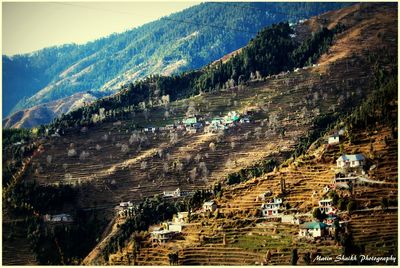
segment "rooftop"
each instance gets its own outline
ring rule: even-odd
[[[358,161],[365,160],[365,157],[361,154],[355,154],[353,155],[344,155],[340,156],[337,160],[350,161]]]
[[[302,223],[304,224],[300,225],[300,229],[322,229],[327,227],[328,225],[324,223],[320,222],[319,222],[313,221],[315,222],[310,222]]]
[[[213,201],[208,201],[203,204],[205,205],[212,205],[216,203],[212,200]]]

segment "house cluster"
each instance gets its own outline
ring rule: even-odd
[[[230,111],[227,115],[218,117],[219,116],[206,119],[199,115],[197,115],[185,118],[181,121],[176,124],[169,124],[164,127],[155,127],[151,126],[143,128],[143,132],[152,133],[159,131],[185,131],[189,133],[197,133],[203,131],[207,133],[217,132],[220,130],[225,130],[236,125],[240,123],[250,123],[250,119],[247,115],[242,116],[235,111]]]
[[[332,199],[323,199],[319,201],[319,208],[320,212],[325,214],[326,216],[322,222],[318,221],[305,222],[299,226],[299,236],[307,238],[314,238],[323,237],[334,234],[334,229],[338,226],[334,225],[335,221],[339,220],[339,217],[337,215],[337,209],[333,206]]]
[[[186,227],[189,221],[189,213],[187,212],[178,212],[174,217],[172,221],[164,222],[159,226],[154,228],[150,233],[152,242],[154,243],[158,243],[160,244],[165,243],[173,239],[183,231]]]
[[[69,214],[64,213],[60,214],[52,215],[47,214],[43,216],[44,223],[45,222],[62,223],[72,223],[73,221],[73,219],[71,215]]]
[[[128,202],[120,202],[120,204],[115,208],[117,212],[117,215],[121,218],[125,218],[134,213],[134,204],[130,201],[126,201]]]
[[[358,184],[361,176],[365,175],[364,168],[366,160],[363,154],[342,154],[336,161],[336,165],[340,172],[336,173],[332,181],[332,185],[324,187],[324,193],[329,192],[331,188],[336,189],[349,189]],[[322,222],[318,221],[306,222],[299,226],[299,236],[307,238],[316,238],[334,234],[334,230],[337,226],[335,222],[339,220],[337,214],[337,210],[333,205],[332,199],[323,199],[319,201],[319,208],[320,212],[326,215],[326,216]],[[342,129],[329,137],[328,142],[329,145],[335,145],[339,144],[344,134],[344,130]]]

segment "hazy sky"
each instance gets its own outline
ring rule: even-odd
[[[116,32],[122,32],[128,29],[141,25],[159,18],[184,9],[199,3],[194,1],[176,2],[162,1],[164,2],[152,2],[149,1],[145,2],[44,2],[40,3],[30,2],[21,3],[15,2],[2,2],[2,54],[11,55],[31,52],[45,47],[69,43],[76,43],[81,44],[110,34]]]

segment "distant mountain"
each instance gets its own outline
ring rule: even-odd
[[[96,100],[95,96],[89,93],[76,93],[71,96],[67,97],[57,100],[46,103],[41,104],[16,112],[9,116],[3,119],[3,127],[8,128],[29,128],[50,122],[54,118],[71,111],[81,107],[86,104],[89,104]]]
[[[262,27],[275,23],[288,20],[292,22],[331,10],[346,6],[351,3],[204,3],[120,34],[116,34],[82,45],[72,44],[47,48],[33,53],[8,57],[3,54],[3,115],[6,116],[12,113],[38,105],[68,97],[74,94],[89,91],[100,91],[111,94],[119,90],[121,86],[152,74],[168,75],[190,69],[197,69],[245,45]],[[46,123],[59,114],[49,112],[49,116],[37,122]],[[30,122],[26,125],[36,125]]]

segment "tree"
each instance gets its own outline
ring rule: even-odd
[[[315,208],[313,211],[313,217],[316,219],[321,220],[325,217],[323,217],[323,212],[322,214],[319,208]]]
[[[385,197],[384,196],[381,200],[381,208],[385,210],[388,208],[389,204],[389,202],[387,198]]]
[[[354,200],[350,200],[347,205],[347,210],[349,213],[353,211],[357,208],[357,205],[355,201]]]
[[[298,260],[298,253],[296,248],[294,248],[293,250],[292,248],[291,259],[291,265],[296,265]]]
[[[332,203],[335,207],[338,203],[339,197],[337,193],[335,192],[337,191],[330,191],[329,193],[329,197],[332,199]]]
[[[311,262],[311,256],[310,252],[308,252],[303,255],[303,259],[304,263],[306,263],[308,266]]]

